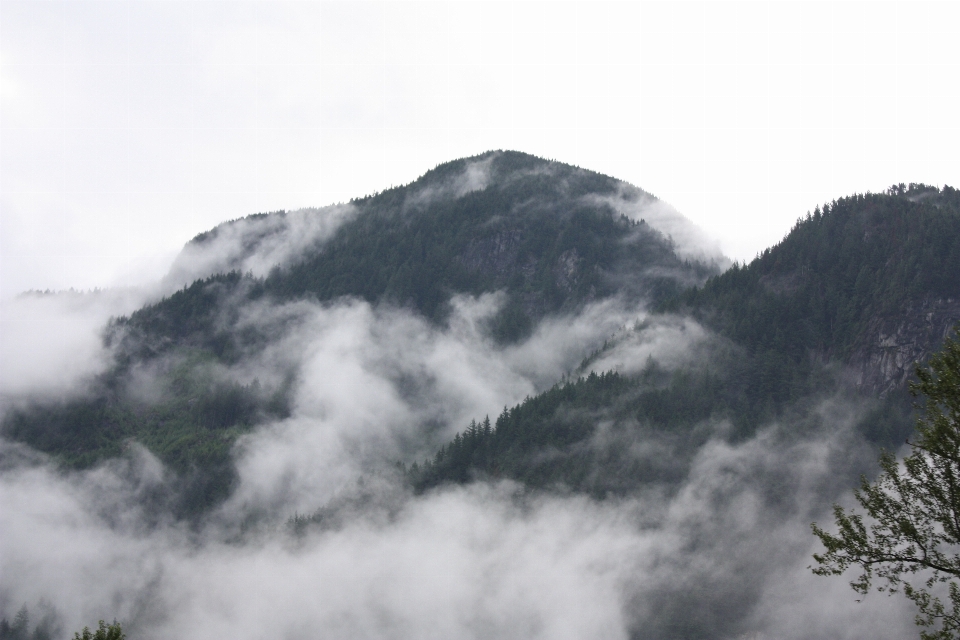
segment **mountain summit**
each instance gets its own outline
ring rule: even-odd
[[[516,152],[497,151],[440,165],[410,184],[331,207],[253,215],[220,225],[190,240],[172,267],[166,284],[184,287],[104,328],[111,364],[76,398],[22,404],[4,417],[3,433],[80,468],[120,454],[131,440],[145,445],[184,479],[177,510],[197,514],[229,495],[236,475],[231,454],[236,441],[259,425],[282,423],[303,413],[309,353],[333,351],[320,377],[333,388],[345,354],[365,353],[361,369],[410,343],[455,336],[458,354],[495,354],[483,367],[516,377],[505,397],[527,398],[495,419],[460,425],[461,414],[435,398],[451,385],[463,385],[448,354],[414,365],[399,357],[378,363],[384,400],[409,404],[410,427],[384,450],[407,460],[443,443],[458,427],[465,430],[407,476],[417,489],[486,477],[508,477],[539,488],[561,486],[598,495],[631,493],[641,486],[683,479],[700,447],[717,436],[733,441],[751,438],[765,425],[789,418],[800,429],[818,429],[814,399],[837,395],[873,402],[857,428],[873,443],[896,443],[910,430],[905,387],[912,362],[933,351],[959,316],[957,273],[960,263],[960,205],[955,190],[914,185],[840,199],[801,219],[784,240],[747,265],[727,265],[689,222],[650,194],[606,175]],[[343,337],[316,338],[342,323],[339,319],[316,320],[317,314],[380,323],[364,339],[377,345],[336,346]],[[635,454],[641,441],[673,442],[654,457]],[[307,422],[325,419],[328,410],[320,402]]]
[[[609,176],[515,152],[492,152],[441,165],[410,184],[332,207],[251,215],[203,232],[186,245],[164,282],[168,295],[104,326],[99,373],[61,395],[4,397],[0,461],[9,482],[57,484],[71,510],[48,515],[32,489],[19,501],[24,539],[55,526],[71,550],[91,521],[103,521],[107,540],[126,541],[130,563],[101,562],[102,541],[76,565],[118,586],[113,603],[128,597],[152,628],[156,602],[182,602],[182,566],[200,565],[215,595],[217,581],[279,566],[285,580],[312,571],[336,591],[366,572],[357,600],[370,601],[387,572],[410,577],[403,589],[429,585],[418,602],[436,601],[436,583],[466,595],[466,606],[441,606],[471,620],[469,635],[498,635],[498,613],[488,617],[488,576],[525,562],[531,581],[508,577],[498,593],[535,595],[559,575],[543,569],[569,559],[579,566],[569,584],[590,585],[604,566],[617,569],[601,600],[614,606],[622,638],[713,638],[764,636],[765,617],[794,619],[798,599],[811,611],[837,606],[836,598],[798,580],[811,554],[809,525],[845,499],[858,477],[874,473],[877,448],[897,449],[914,425],[908,386],[914,362],[937,350],[960,316],[960,200],[955,189],[900,184],[885,193],[847,196],[803,216],[782,241],[747,264],[727,265],[676,212],[649,194]],[[236,573],[211,571],[210,553],[252,560]],[[520,601],[522,629],[549,628]],[[334,594],[306,593],[305,610]],[[347,598],[341,610],[373,615]],[[771,634],[806,638],[805,627]]]
[[[297,365],[273,363],[270,375],[251,380],[235,374],[243,363],[266,354],[296,321],[285,315],[299,302],[325,304],[355,299],[378,308],[403,310],[443,327],[460,299],[491,296],[491,313],[483,313],[481,331],[500,348],[525,340],[545,318],[576,314],[592,303],[615,299],[628,306],[661,303],[717,274],[726,262],[688,221],[651,195],[622,181],[590,171],[512,151],[496,151],[440,165],[410,184],[331,207],[257,214],[222,224],[191,239],[174,263],[166,280],[168,287],[184,286],[164,299],[110,323],[104,334],[114,362],[81,399],[34,405],[9,415],[4,424],[5,433],[81,467],[120,452],[126,439],[137,439],[178,470],[209,479],[211,469],[221,469],[222,478],[200,493],[225,494],[230,474],[229,450],[237,436],[258,424],[288,417],[298,377]],[[152,391],[144,395],[144,377]]]

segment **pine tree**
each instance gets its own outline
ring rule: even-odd
[[[100,619],[97,631],[93,632],[85,626],[82,632],[75,633],[74,640],[125,640],[126,637],[119,623],[115,621],[109,625]]]

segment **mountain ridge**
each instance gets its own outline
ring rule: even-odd
[[[653,460],[617,460],[617,447],[603,451],[590,444],[604,423],[624,437],[652,429],[662,438],[691,438],[699,444],[679,448],[677,464],[688,464],[690,454],[716,433],[696,435],[702,424],[730,421],[732,426],[721,439],[751,437],[762,424],[789,419],[801,424],[809,420],[802,406],[828,394],[875,400],[858,429],[878,446],[897,446],[912,428],[907,387],[915,365],[935,351],[960,319],[960,199],[956,190],[915,184],[893,187],[884,194],[863,194],[840,199],[800,219],[783,241],[761,253],[755,260],[732,268],[659,304],[658,312],[692,317],[737,347],[713,353],[714,370],[693,363],[672,373],[661,371],[651,362],[629,385],[618,378],[619,396],[611,402],[605,389],[610,383],[596,371],[502,412],[493,430],[478,431],[473,424],[422,464],[410,470],[411,480],[420,491],[447,482],[466,482],[485,477],[509,477],[541,487],[556,483],[597,494],[635,489]],[[571,440],[557,435],[570,432],[570,415],[577,417],[579,436]],[[616,352],[616,340],[591,357],[593,361],[610,362],[602,351]],[[543,451],[551,451],[552,463],[541,463]],[[638,326],[633,332],[639,336],[647,328]]]
[[[652,195],[608,176],[514,152],[491,152],[438,165],[412,183],[327,208],[253,215],[224,223],[191,239],[169,277],[206,273],[164,298],[110,323],[103,336],[114,360],[83,398],[18,407],[3,417],[2,433],[59,457],[68,466],[85,467],[121,453],[130,439],[142,442],[188,481],[180,512],[200,514],[230,494],[235,478],[233,444],[259,426],[287,420],[294,414],[302,363],[293,356],[275,357],[276,344],[303,323],[307,309],[355,305],[426,320],[431,331],[449,331],[458,299],[472,300],[480,311],[472,323],[484,348],[502,354],[521,348],[547,323],[574,320],[591,307],[612,301],[628,325],[602,345],[583,344],[584,363],[566,380],[503,412],[491,429],[471,427],[408,477],[417,490],[484,477],[510,477],[540,488],[561,486],[599,496],[634,491],[644,483],[681,478],[693,452],[716,436],[733,442],[752,437],[763,425],[792,415],[798,424],[820,425],[802,406],[812,398],[838,389],[873,399],[870,416],[858,428],[877,444],[894,442],[909,430],[909,402],[903,393],[911,362],[931,352],[960,315],[953,264],[960,265],[960,213],[956,189],[913,185],[840,199],[800,220],[784,239],[749,263],[721,271],[719,260],[699,260],[688,233],[682,247],[643,217],[645,211],[668,226],[670,213]],[[645,438],[674,442],[676,451],[659,462],[627,456],[629,442]],[[396,373],[396,389],[415,395],[435,383]],[[419,427],[432,438],[450,428],[442,414]],[[660,339],[687,353],[680,359],[649,346]]]
[[[457,295],[478,299],[495,294],[496,311],[477,325],[496,350],[525,341],[545,318],[564,317],[615,295],[626,304],[668,297],[718,271],[717,265],[680,258],[673,242],[636,215],[656,200],[647,193],[607,176],[515,152],[492,152],[439,165],[413,183],[322,210],[257,214],[222,224],[191,239],[171,270],[172,278],[202,274],[175,292],[109,324],[104,337],[114,362],[92,385],[86,398],[16,409],[4,418],[3,433],[59,456],[71,466],[84,467],[120,453],[127,439],[139,440],[182,475],[211,469],[216,479],[188,502],[199,505],[227,495],[231,486],[231,447],[237,438],[260,424],[288,417],[299,365],[278,361],[255,380],[242,373],[243,363],[265,357],[278,338],[302,322],[300,304],[334,306],[354,301],[424,317],[436,328],[446,327]],[[155,390],[146,395],[137,390],[146,385]]]

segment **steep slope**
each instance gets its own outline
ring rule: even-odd
[[[492,427],[472,425],[409,476],[418,488],[485,477],[509,477],[533,486],[559,485],[600,495],[633,491],[643,484],[684,477],[691,458],[710,437],[737,440],[752,435],[760,425],[776,421],[792,424],[795,430],[817,429],[824,422],[814,411],[821,398],[842,395],[873,407],[862,417],[859,429],[871,441],[896,448],[912,427],[906,384],[916,363],[937,349],[960,318],[960,191],[914,185],[896,187],[884,194],[867,194],[841,199],[800,220],[784,240],[747,265],[738,265],[661,305],[661,323],[680,316],[694,318],[720,336],[709,353],[665,371],[654,359],[634,375],[593,374],[566,383],[503,412]],[[640,325],[611,341],[582,365],[584,373],[617,362],[616,352],[654,329]],[[660,444],[634,453],[636,442]]]
[[[642,219],[645,210],[664,220],[663,206],[641,190],[600,174],[514,152],[493,152],[439,166],[413,183],[328,209],[260,214],[220,225],[192,240],[172,268],[168,283],[198,278],[166,298],[112,322],[104,333],[115,362],[80,399],[24,405],[4,417],[4,434],[55,455],[69,465],[82,467],[119,453],[131,438],[145,445],[184,476],[196,478],[183,509],[197,509],[228,494],[231,479],[230,450],[237,437],[258,424],[287,417],[298,374],[296,360],[273,358],[271,349],[302,321],[301,303],[330,305],[357,298],[379,308],[400,308],[444,327],[456,297],[497,293],[498,312],[484,321],[485,332],[500,346],[523,340],[544,317],[575,312],[588,304],[614,296],[627,304],[662,301],[718,272],[718,261],[691,259],[691,247],[681,247]],[[255,360],[261,375],[254,378],[246,372]]]
[[[903,387],[914,363],[935,350],[960,316],[960,192],[947,186],[942,190],[913,184],[891,188],[887,193],[859,195],[841,199],[800,220],[787,237],[746,266],[734,268],[684,295],[671,309],[691,312],[699,319],[755,353],[772,353],[796,363],[806,358],[836,359],[855,368],[857,385],[870,393],[886,393]]]
[[[516,152],[492,152],[439,166],[408,186],[398,187],[326,212],[338,220],[335,231],[283,212],[233,221],[196,237],[184,251],[198,263],[197,256],[217,256],[205,265],[222,273],[249,268],[266,276],[213,281],[190,294],[223,297],[238,291],[242,301],[268,298],[275,301],[305,298],[326,301],[345,296],[410,308],[438,322],[444,320],[451,295],[504,291],[508,299],[492,329],[504,342],[519,339],[542,317],[611,295],[661,301],[717,272],[718,262],[681,259],[673,242],[642,219],[643,212],[659,204],[654,197],[611,177]],[[184,298],[173,297],[119,321],[116,328],[153,336],[171,335],[183,340],[185,333],[211,332],[216,318],[183,310]],[[162,326],[189,314],[194,325]],[[269,269],[257,257],[265,253],[276,261]],[[191,268],[179,263],[174,269],[190,274]],[[277,245],[297,247],[280,255]]]

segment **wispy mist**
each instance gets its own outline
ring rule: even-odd
[[[590,196],[590,202],[606,204],[618,212],[634,220],[642,220],[661,233],[672,240],[676,251],[682,258],[715,264],[722,269],[730,265],[730,260],[723,255],[719,242],[711,238],[701,229],[677,211],[673,206],[646,193],[626,183],[621,183],[616,196]]]
[[[0,379],[0,400],[7,402],[38,395],[50,396],[74,393],[87,380],[109,364],[109,354],[103,347],[102,332],[108,318],[130,313],[150,298],[149,292],[135,289],[86,292],[28,292],[0,304]]]
[[[366,480],[367,499],[354,502],[347,517],[294,534],[280,518],[244,536],[215,518],[197,532],[173,523],[144,526],[138,515],[137,495],[161,480],[157,462],[142,452],[92,471],[63,475],[38,462],[7,467],[0,478],[5,576],[3,601],[15,606],[45,598],[53,602],[68,628],[105,615],[116,615],[136,637],[315,637],[319,629],[325,637],[551,638],[696,636],[724,638],[905,637],[912,623],[904,602],[875,596],[858,605],[844,584],[824,584],[805,571],[813,546],[807,522],[825,515],[826,507],[870,453],[849,429],[857,408],[827,403],[820,410],[826,428],[814,437],[796,438],[787,425],[773,425],[739,446],[716,441],[700,450],[687,480],[674,492],[598,502],[585,497],[531,494],[509,483],[443,489],[415,498],[387,476]],[[233,502],[223,508],[240,519],[250,505]],[[263,472],[240,458],[244,476]],[[305,455],[299,467],[324,464]],[[257,435],[265,445],[272,437],[266,432]],[[298,434],[285,433],[294,445]]]
[[[346,204],[329,206],[319,209],[310,208],[287,212],[277,212],[267,215],[253,215],[219,225],[188,243],[174,261],[163,282],[167,291],[173,291],[198,279],[235,270],[262,278],[274,267],[282,267],[303,256],[306,251],[317,248],[336,231],[339,226],[356,214],[356,207]]]
[[[705,367],[712,352],[730,346],[692,319],[652,314],[641,304],[616,297],[589,301],[564,314],[547,314],[522,338],[507,345],[492,338],[490,325],[509,299],[503,292],[452,296],[444,319],[431,321],[411,309],[346,297],[327,301],[220,298],[231,331],[266,337],[231,361],[206,364],[211,377],[270,387],[290,383],[288,417],[272,418],[239,438],[232,453],[237,475],[229,497],[202,517],[177,521],[164,506],[180,478],[137,442],[126,442],[122,456],[85,471],[68,471],[21,444],[0,440],[0,614],[10,619],[23,604],[54,611],[64,633],[99,620],[118,618],[131,638],[637,638],[903,638],[913,622],[904,602],[872,597],[858,604],[842,583],[825,584],[805,570],[815,546],[808,523],[828,520],[831,502],[846,499],[858,473],[871,471],[875,453],[854,428],[868,408],[865,402],[830,397],[735,440],[726,421],[707,419],[690,434],[653,430],[634,420],[615,433],[604,423],[583,447],[616,448],[622,459],[648,460],[670,471],[666,478],[615,496],[581,496],[562,486],[538,492],[509,481],[481,481],[414,494],[400,464],[424,460],[475,419],[495,415],[573,374],[614,370],[632,376],[654,364],[667,374],[683,367]],[[87,296],[27,296],[3,308],[4,401],[11,405],[37,397],[80,395],[113,356],[100,338],[106,318],[128,312],[152,295],[140,293]],[[173,266],[165,288],[229,268],[264,275],[318,246],[356,211],[353,205],[229,222],[192,242]],[[721,261],[704,240],[654,200],[626,191],[603,203],[669,234],[681,256]],[[145,403],[165,395],[162,372],[176,353],[130,370],[125,389]],[[415,202],[464,196],[488,185],[490,164],[474,163]]]

